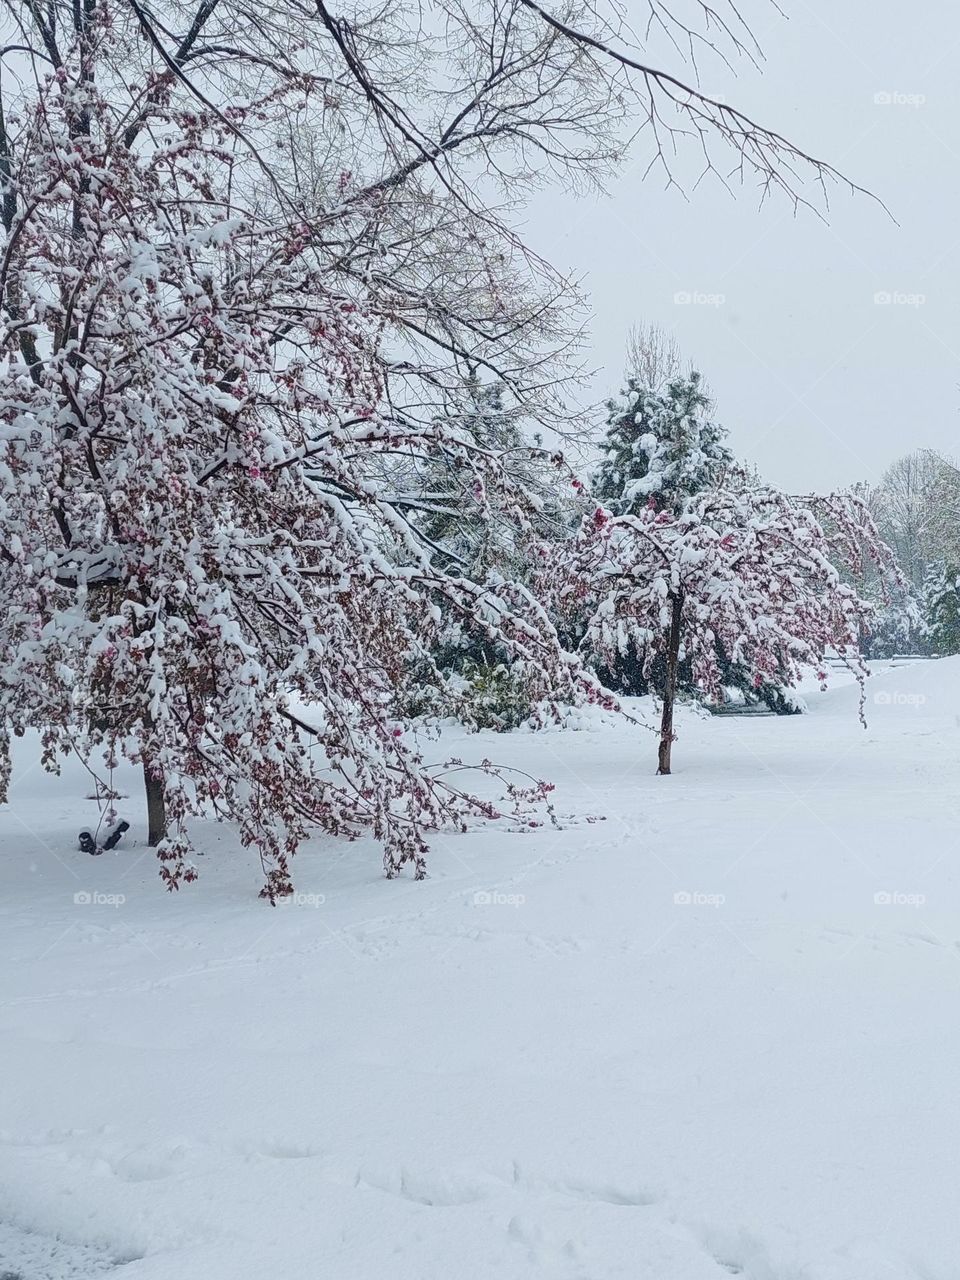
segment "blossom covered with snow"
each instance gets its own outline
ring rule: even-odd
[[[690,665],[694,680],[706,696],[721,696],[724,670],[719,655],[743,668],[753,682],[795,683],[810,667],[822,669],[827,653],[841,657],[862,683],[866,671],[860,652],[860,636],[874,609],[845,578],[844,570],[859,574],[868,556],[890,581],[897,581],[900,573],[861,501],[845,494],[801,501],[736,472],[722,486],[693,495],[678,513],[649,504],[635,513],[613,517],[601,508],[584,520],[573,547],[559,551],[548,572],[558,609],[587,618],[581,649],[608,663],[634,645],[649,673],[657,657],[668,652],[675,617],[679,628],[679,653]]]

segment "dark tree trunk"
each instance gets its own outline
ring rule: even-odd
[[[658,774],[668,776],[671,772],[671,756],[673,737],[673,718],[681,637],[681,620],[683,600],[682,593],[678,593],[672,600],[672,609],[671,622],[668,640],[666,670],[663,698],[658,766]]]
[[[147,804],[148,826],[148,845],[155,848],[166,835],[166,817],[164,795],[162,780],[153,776],[145,762],[143,769]]]

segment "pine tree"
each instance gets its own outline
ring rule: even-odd
[[[508,393],[501,382],[484,383],[473,370],[464,381],[459,401],[451,404],[442,421],[445,433],[460,435],[466,446],[495,460],[505,483],[501,486],[481,483],[446,450],[436,450],[417,480],[423,508],[422,530],[434,545],[437,562],[480,581],[493,569],[507,577],[523,578],[526,566],[526,544],[530,536],[552,540],[567,532],[577,520],[560,493],[560,455],[546,452],[539,435],[525,436],[522,408],[508,404]]]
[[[419,494],[421,528],[432,549],[434,564],[446,573],[465,576],[480,585],[501,579],[529,580],[531,541],[552,543],[573,531],[580,516],[561,455],[546,452],[538,435],[526,439],[522,412],[501,382],[485,382],[472,370],[441,421],[443,436],[456,438],[494,464],[480,478],[446,449],[437,449],[409,482]],[[397,703],[408,715],[452,714],[472,728],[511,729],[530,718],[534,700],[530,681],[497,636],[465,628],[461,618],[439,599],[442,622],[437,641],[430,655],[414,666],[432,679],[415,680],[411,692],[402,692]]]
[[[620,401],[610,401],[604,456],[594,482],[594,494],[617,515],[633,514],[652,503],[656,510],[670,509],[678,513],[686,499],[708,488],[734,459],[724,443],[727,431],[708,416],[713,406],[697,371],[672,379],[662,392],[643,386],[632,377]]]

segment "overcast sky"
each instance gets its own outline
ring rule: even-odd
[[[906,9],[887,0],[783,0],[786,21],[764,0],[745,0],[743,9],[767,54],[762,73],[741,62],[736,79],[717,62],[701,62],[701,85],[830,163],[884,199],[898,226],[870,199],[834,189],[827,224],[778,197],[758,211],[755,191],[742,189],[733,201],[715,181],[684,198],[656,177],[640,180],[650,152],[640,143],[605,198],[558,201],[555,195],[536,201],[530,213],[529,237],[554,263],[580,276],[593,304],[591,362],[603,371],[592,386],[598,399],[620,387],[626,333],[636,321],[656,323],[676,336],[681,349],[707,377],[736,453],[757,464],[765,478],[796,492],[876,479],[893,459],[919,446],[960,454],[960,88],[960,28],[954,3],[921,0]],[[722,304],[674,302],[677,294],[722,295]],[[640,21],[646,0],[625,0],[632,17]],[[696,156],[691,152],[678,177],[696,176]],[[679,61],[661,50],[657,64],[673,71]]]

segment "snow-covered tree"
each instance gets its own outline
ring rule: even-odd
[[[398,479],[432,555],[433,564],[449,573],[462,575],[479,584],[494,575],[521,583],[529,579],[529,550],[532,540],[566,538],[579,521],[579,483],[559,453],[545,450],[536,432],[525,432],[521,411],[502,384],[486,382],[473,370],[449,399],[440,423],[444,433],[425,466],[414,458]],[[510,647],[466,624],[461,614],[437,601],[442,616],[432,653],[413,664],[411,685],[398,691],[398,706],[408,715],[452,715],[472,728],[511,729],[531,717],[541,681],[528,682],[522,663],[514,664]],[[464,465],[443,443],[450,431],[464,435],[490,463],[484,477]]]
[[[843,493],[803,503],[736,472],[719,488],[695,494],[677,511],[650,505],[618,517],[600,506],[583,524],[575,543],[565,550],[563,564],[552,563],[546,577],[561,579],[556,590],[558,605],[590,612],[582,648],[608,662],[632,643],[650,665],[662,654],[666,664],[659,752],[659,773],[670,773],[677,671],[681,656],[689,665],[701,690],[716,697],[724,680],[719,654],[748,671],[753,682],[795,680],[810,666],[822,670],[827,653],[841,657],[862,683],[865,671],[859,647],[860,634],[873,608],[842,580],[839,564],[861,573],[865,555],[896,580],[896,565],[863,503]]]
[[[647,506],[678,511],[691,496],[715,485],[734,459],[726,444],[727,430],[712,418],[713,405],[698,371],[681,375],[679,349],[654,328],[633,331],[630,339],[628,388],[620,401],[610,401],[604,458],[594,484],[594,493],[613,513],[635,512]],[[667,677],[666,653],[651,656],[631,643],[601,664],[599,673],[612,688],[627,693],[663,692]],[[742,667],[728,659],[718,647],[718,662],[724,673],[723,688],[739,688],[748,699],[765,701],[775,710],[786,710],[780,686],[766,682],[756,688]],[[693,685],[690,663],[680,660],[677,673],[678,688],[689,689]]]
[[[545,450],[538,432],[525,433],[522,406],[507,403],[512,399],[502,383],[485,383],[474,370],[465,380],[461,393],[443,415],[443,425],[468,438],[496,464],[494,487],[479,484],[476,478],[442,447],[412,481],[421,502],[421,527],[434,546],[438,561],[480,581],[492,569],[509,578],[524,578],[527,566],[526,544],[531,536],[554,540],[568,533],[577,520],[570,497],[571,476],[560,453]],[[518,495],[522,495],[523,506],[518,508]]]
[[[924,586],[923,597],[925,616],[925,632],[928,645],[936,656],[945,656],[960,653],[960,569],[955,565],[949,565],[943,560],[939,560],[930,565]]]
[[[882,659],[902,655],[925,653],[929,643],[929,627],[925,616],[927,611],[920,594],[913,587],[911,583],[907,582],[903,585],[888,588],[885,600],[879,600],[874,614],[862,639],[862,651],[866,659]]]
[[[889,467],[878,484],[866,492],[867,500],[881,533],[895,552],[904,572],[916,591],[922,591],[928,566],[938,559],[957,560],[960,556],[960,472],[952,462],[931,449],[921,449],[903,457]]]
[[[686,499],[712,485],[733,460],[724,442],[727,432],[709,417],[712,405],[697,371],[671,379],[663,391],[644,386],[632,377],[620,401],[610,401],[603,457],[593,487],[595,495],[617,514],[633,513],[652,503],[657,510],[679,510]]]
[[[110,78],[125,54],[124,37],[96,10],[17,123],[16,165],[7,187],[8,238],[0,278],[6,304],[5,375],[0,388],[0,517],[5,611],[0,624],[0,703],[6,730],[41,727],[47,764],[69,748],[143,763],[151,828],[168,886],[193,877],[187,818],[205,810],[234,819],[243,842],[260,850],[269,897],[289,889],[288,857],[312,826],[348,837],[368,828],[383,842],[389,875],[409,864],[421,875],[427,829],[496,810],[432,771],[390,713],[392,694],[411,656],[430,650],[442,609],[504,647],[540,696],[591,697],[591,681],[566,662],[549,619],[524,588],[501,577],[494,586],[437,567],[394,485],[395,460],[448,456],[474,487],[511,488],[496,455],[453,424],[418,424],[385,402],[385,322],[379,297],[343,291],[314,241],[329,233],[280,219],[236,154],[234,131],[249,122],[279,130],[312,82],[222,110],[176,94],[174,77],[149,76],[130,104]]]

